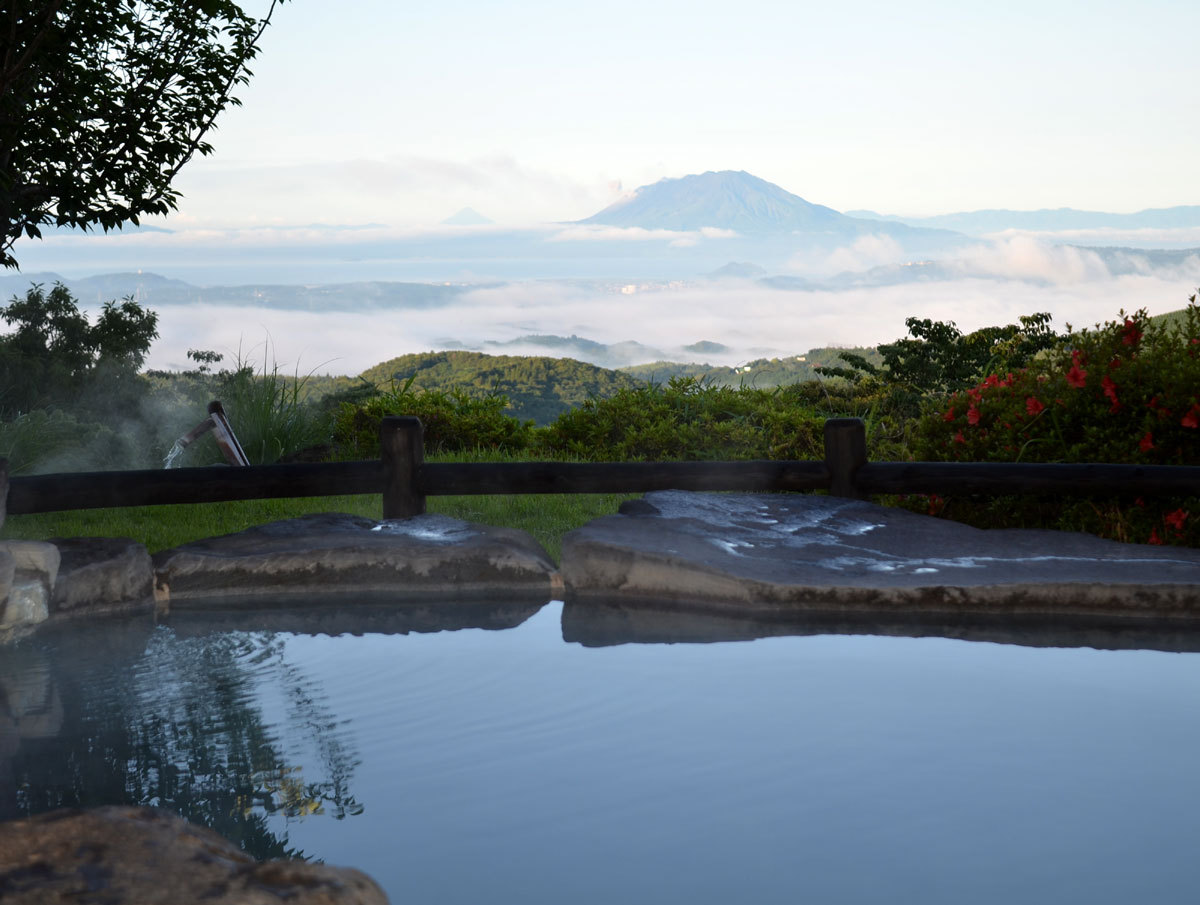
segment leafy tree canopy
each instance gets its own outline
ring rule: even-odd
[[[877,347],[883,366],[878,366],[859,355],[847,352],[840,353],[839,357],[852,367],[816,367],[816,372],[830,376],[840,376],[856,381],[867,375],[881,379],[886,383],[905,385],[923,393],[943,393],[963,389],[992,371],[1023,368],[1040,352],[1051,348],[1060,338],[1050,327],[1051,316],[1046,313],[1019,316],[1019,324],[986,327],[965,335],[951,322],[940,322],[912,317],[905,320],[910,336]]]
[[[178,193],[170,186],[179,169],[196,153],[209,154],[213,148],[203,139],[220,111],[239,101],[230,93],[249,78],[248,61],[257,54],[259,39],[279,0],[272,0],[264,18],[256,19],[228,0],[18,0],[0,7],[0,263],[9,268],[18,265],[10,250],[20,236],[40,237],[43,224],[109,230],[148,214],[164,214],[177,205]]]
[[[105,303],[96,324],[91,324],[65,286],[57,283],[47,294],[39,284],[31,287],[24,298],[15,297],[0,312],[0,317],[15,329],[0,340],[0,413],[13,414],[48,405],[81,402],[83,395],[104,396],[111,403],[117,402],[116,395],[134,379],[157,333],[157,314],[143,308],[131,298]]]

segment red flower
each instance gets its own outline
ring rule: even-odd
[[[1114,403],[1118,402],[1116,390],[1116,385],[1112,379],[1106,374],[1101,383],[1104,394]]]
[[[1156,529],[1152,528],[1150,536],[1147,542],[1153,545],[1162,545],[1162,540],[1158,537]]]
[[[950,407],[947,411],[943,416],[943,420],[949,422],[954,420],[955,416],[954,407]]]
[[[1135,345],[1142,337],[1143,333],[1138,326],[1133,320],[1126,318],[1124,324],[1122,339],[1123,344],[1129,346]]]
[[[980,420],[980,410],[973,405],[968,408],[967,417],[968,423],[971,425],[977,425]]]
[[[960,429],[953,437],[954,442],[962,444],[965,443],[965,439]]]
[[[996,374],[991,374],[984,380],[983,386],[988,387],[996,387],[1000,385],[1000,379]]]
[[[1183,417],[1180,422],[1182,426],[1195,429],[1200,427],[1200,404],[1193,404],[1192,408]]]
[[[1119,368],[1121,366],[1121,362],[1119,358],[1115,357],[1110,361],[1108,366],[1110,370],[1114,370]]]
[[[1036,415],[1043,411],[1045,407],[1035,396],[1029,396],[1026,401],[1026,409],[1029,415]]]
[[[1066,376],[1067,381],[1072,387],[1079,388],[1083,388],[1086,384],[1086,380],[1087,372],[1079,367],[1078,363],[1074,363]]]
[[[1182,531],[1185,523],[1190,513],[1180,508],[1170,513],[1167,513],[1164,517],[1164,521],[1178,532]]]
[[[1152,432],[1147,431],[1139,443],[1139,449],[1143,452],[1148,452],[1156,446],[1153,441]]]

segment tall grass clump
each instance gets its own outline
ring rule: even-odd
[[[310,374],[301,376],[298,370],[291,376],[281,374],[278,363],[272,360],[268,365],[269,347],[264,346],[264,360],[257,371],[254,362],[239,355],[234,370],[217,375],[216,388],[235,433],[252,464],[269,464],[328,444],[331,426],[328,418],[304,398],[304,388]]]

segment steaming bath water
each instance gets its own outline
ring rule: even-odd
[[[515,630],[330,636],[218,631],[197,626],[95,625],[83,633],[27,640],[0,657],[0,689],[19,743],[0,747],[1,817],[67,805],[136,802],[170,807],[233,838],[260,857],[297,853],[363,869],[383,884],[393,902],[648,903],[987,903],[1191,901],[1199,882],[1196,750],[1200,748],[1200,661],[1195,654],[1031,648],[949,640],[852,636],[789,637],[734,643],[583,647],[562,641],[559,604],[550,604]]]

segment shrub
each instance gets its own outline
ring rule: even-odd
[[[961,461],[1088,462],[1179,465],[1200,465],[1200,313],[1193,295],[1182,319],[1163,325],[1150,321],[1145,311],[1071,334],[1025,369],[988,376],[974,387],[950,395],[923,415],[915,432],[912,453],[916,459]],[[1118,493],[1109,498],[1048,500],[1023,497],[981,502],[949,501],[945,512],[979,523],[1055,527],[1084,530],[1123,540],[1200,544],[1200,498],[1146,500]]]
[[[37,409],[0,424],[0,457],[8,459],[9,474],[51,473],[129,468],[135,453],[126,435],[100,423],[84,421],[65,411]]]
[[[785,388],[770,390],[703,385],[692,378],[672,378],[666,386],[656,384],[634,389],[622,389],[609,398],[588,400],[580,407],[563,414],[540,434],[541,449],[549,454],[601,461],[650,460],[802,459],[823,458],[823,417],[810,405],[798,404],[794,391]]]
[[[338,407],[333,428],[333,438],[340,457],[354,459],[373,458],[380,454],[379,431],[382,418],[388,415],[417,416],[423,423],[425,449],[433,453],[480,449],[513,452],[523,451],[531,445],[534,422],[519,420],[503,414],[509,400],[503,395],[493,394],[480,398],[468,396],[464,391],[413,390],[411,378],[401,385],[393,381],[389,390],[363,402],[342,402]]]

